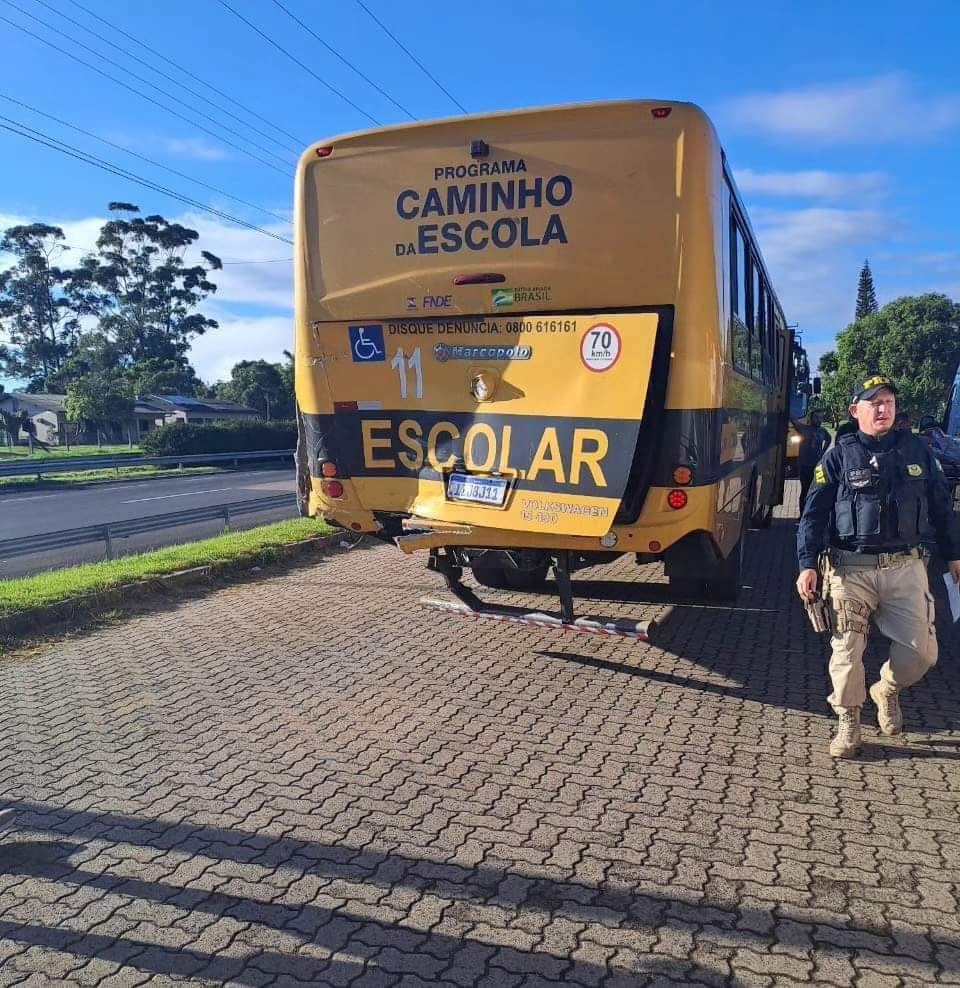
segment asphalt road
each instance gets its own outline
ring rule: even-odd
[[[47,532],[169,513],[216,504],[239,502],[295,490],[294,476],[290,467],[280,469],[262,469],[67,488],[61,491],[14,492],[0,496],[0,539],[22,537]],[[99,543],[0,562],[0,578],[22,575],[72,563],[103,559],[105,546]],[[224,529],[222,520],[196,524],[114,541],[114,553],[119,555],[211,536]],[[292,498],[289,509],[240,517],[232,527],[243,528],[294,515],[296,509]]]

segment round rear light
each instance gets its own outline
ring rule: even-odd
[[[648,543],[648,548],[650,552],[660,552],[662,548],[662,545],[659,541],[653,540]]]
[[[679,466],[675,468],[673,475],[674,483],[680,486],[685,486],[690,484],[692,480],[692,469],[687,466]]]
[[[338,469],[335,463],[328,461],[321,464],[321,473],[323,477],[328,478],[336,477],[338,473]]]
[[[688,502],[688,496],[686,492],[682,490],[671,490],[668,495],[667,500],[670,507],[675,510],[679,510],[685,507]]]
[[[323,487],[324,490],[327,495],[332,498],[342,498],[344,491],[343,484],[336,480],[331,480],[324,482]]]

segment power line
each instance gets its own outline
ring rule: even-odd
[[[244,141],[278,161],[285,164],[291,164],[290,160],[280,156],[270,149],[205,113],[194,105],[183,100],[106,55],[87,45],[39,17],[26,11],[11,0],[2,0],[3,3],[75,45],[80,47],[124,73],[155,90],[170,100],[208,121],[230,134]]]
[[[440,82],[426,67],[373,13],[361,0],[357,0],[358,4],[368,15],[409,57],[464,114],[469,112]]]
[[[380,126],[381,122],[368,113],[337,89],[317,74],[312,69],[277,42],[262,31],[224,0],[217,0],[221,5],[250,28],[261,37],[299,66],[334,94],[342,99],[374,124]]]
[[[136,88],[65,49],[45,39],[36,33],[0,14],[0,20],[40,42],[94,71],[120,86],[135,94],[227,145],[279,173],[289,178],[289,173],[250,151],[236,144],[150,96]]]
[[[250,202],[161,163],[157,161],[60,118],[39,109],[27,103],[0,92],[0,98],[68,128],[155,166],[241,204],[257,210],[273,217],[285,223],[289,223],[288,219],[261,206]]]
[[[91,17],[107,26],[143,49],[149,52],[162,61],[170,65],[202,85],[208,88],[252,116],[294,141],[301,148],[306,147],[309,142],[295,136],[249,108],[215,86],[195,74],[185,67],[120,28],[112,22],[103,18],[76,0],[67,0]]]
[[[277,139],[259,128],[254,126],[201,93],[181,82],[171,75],[153,66],[148,62],[128,50],[54,7],[44,0],[33,0],[39,4],[130,59],[186,91],[198,99],[208,104],[245,127],[283,149],[299,154],[301,147],[295,147]]]
[[[293,262],[293,257],[287,257],[285,258],[259,260],[227,261],[220,261],[224,265],[236,265],[259,264],[288,263]]]
[[[293,241],[242,219],[207,205],[113,164],[10,118],[0,115],[0,128],[84,162],[157,192],[214,215],[229,222],[288,244],[293,245]]]
[[[417,119],[410,111],[391,96],[377,84],[316,33],[279,0],[273,0],[274,4],[278,7],[337,58],[346,65],[402,112],[412,119]]]

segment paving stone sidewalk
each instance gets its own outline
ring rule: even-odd
[[[746,589],[737,608],[678,606],[650,644],[471,622],[422,610],[417,599],[438,593],[437,577],[389,547],[360,547],[255,583],[239,584],[0,662],[0,804],[19,803],[17,825],[0,838],[0,985],[98,985],[173,984],[423,986],[825,985],[912,986],[960,983],[960,762],[960,674],[954,629],[942,627],[940,665],[905,700],[908,737],[884,740],[871,724],[863,759],[840,764],[829,759],[824,642],[809,631],[792,591],[794,523],[786,516],[753,539]],[[624,561],[595,588],[591,611],[666,614],[664,588],[656,570]],[[872,671],[883,657],[879,642],[870,648]],[[633,581],[625,590],[610,585],[611,574]]]

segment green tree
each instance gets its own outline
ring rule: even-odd
[[[0,324],[8,341],[0,345],[0,374],[27,380],[29,390],[44,390],[51,375],[58,372],[74,347],[79,327],[79,314],[70,295],[73,279],[72,272],[63,269],[56,263],[68,248],[63,244],[64,233],[57,227],[36,223],[7,228],[0,240],[0,251],[12,256],[13,264],[0,272]]]
[[[852,323],[837,336],[836,365],[824,376],[823,389],[824,397],[837,422],[845,420],[851,395],[868,375],[878,373],[888,376],[895,381],[899,391],[898,406],[917,417],[924,414],[941,416],[960,358],[960,306],[944,295],[932,293],[897,299],[876,312]]]
[[[295,396],[295,359],[293,354],[286,350],[283,350],[285,361],[280,367],[281,376],[285,387],[291,396]]]
[[[235,401],[257,409],[267,419],[292,419],[294,415],[294,400],[289,381],[292,372],[285,370],[285,366],[261,360],[239,362],[232,368],[230,381],[217,384],[214,389],[218,398]]]
[[[118,425],[129,416],[133,408],[133,402],[126,383],[120,376],[102,372],[97,372],[76,379],[68,385],[65,408],[66,418],[86,429],[92,428],[96,430],[98,448],[102,444],[103,431],[111,425]]]
[[[855,318],[858,320],[878,311],[878,304],[872,274],[868,260],[865,260],[859,276]]]
[[[200,397],[206,395],[206,387],[197,375],[194,369],[185,358],[167,358],[151,357],[137,363],[125,371],[123,377],[134,396],[172,394]]]
[[[99,334],[115,348],[124,367],[151,358],[175,361],[184,358],[192,339],[219,324],[195,310],[217,287],[209,278],[210,273],[223,267],[217,256],[201,250],[202,263],[187,266],[183,257],[199,238],[198,232],[154,214],[141,219],[137,205],[112,201],[108,207],[115,216],[102,227],[95,255],[86,257],[77,272],[77,282],[87,289],[99,315]]]

